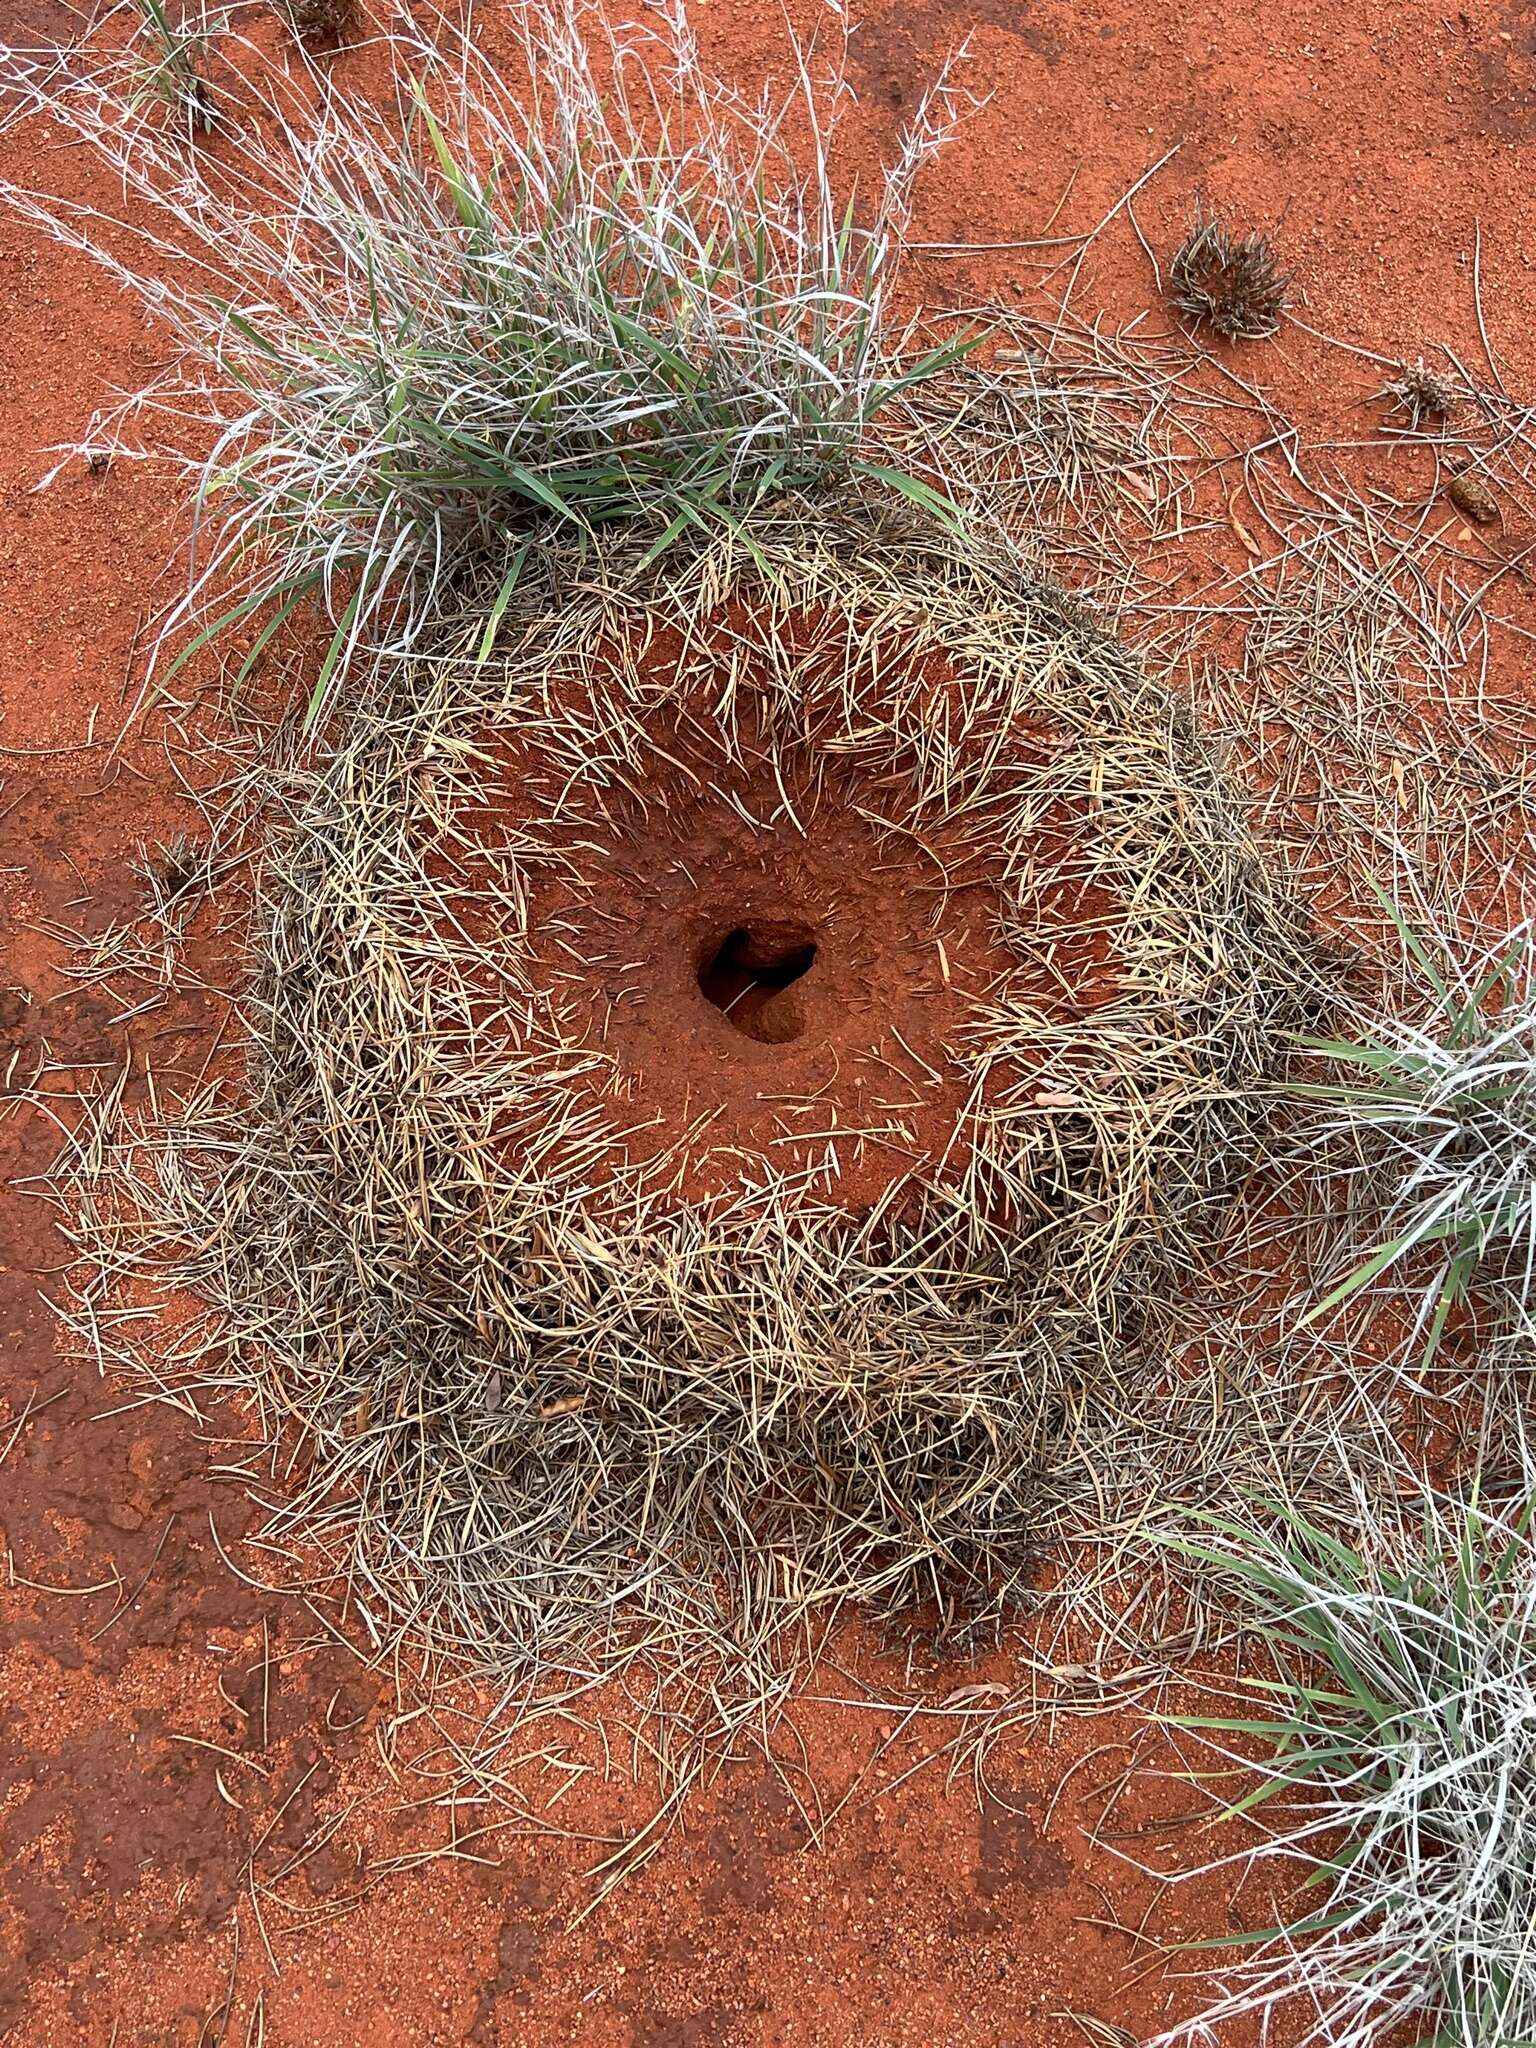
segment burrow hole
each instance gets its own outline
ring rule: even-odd
[[[804,1006],[794,988],[815,962],[817,947],[812,931],[801,922],[761,920],[733,928],[719,941],[710,940],[701,956],[697,980],[702,993],[744,1035],[761,1043],[784,1044],[800,1037],[805,1029]]]

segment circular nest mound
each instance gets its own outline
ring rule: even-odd
[[[185,1118],[138,1199],[264,1401],[304,1437],[310,1483],[292,1515],[335,1536],[371,1608],[430,1620],[513,1678],[664,1649],[729,1662],[848,1601],[937,1601],[942,1617],[997,1613],[1028,1584],[1052,1470],[1083,1450],[1099,1398],[1151,1373],[1182,1265],[1252,1156],[1259,1093],[1314,972],[1309,947],[1180,706],[1058,592],[1032,584],[1015,559],[898,508],[792,502],[656,563],[634,539],[543,558],[488,632],[483,611],[425,659],[380,679],[322,762],[291,778],[282,823],[263,861],[250,1088],[237,1109]]]

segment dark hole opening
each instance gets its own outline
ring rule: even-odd
[[[786,1043],[802,1035],[805,1027],[804,1008],[792,988],[813,966],[818,948],[809,930],[802,923],[763,923],[733,928],[717,946],[706,949],[698,971],[698,985],[705,996],[743,1035],[764,1043]]]

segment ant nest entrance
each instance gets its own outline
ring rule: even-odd
[[[267,1411],[303,1417],[315,1507],[334,1546],[346,1527],[373,1598],[456,1633],[518,1686],[597,1654],[612,1668],[643,1642],[716,1675],[722,1639],[770,1650],[859,1591],[887,1606],[936,1597],[944,1614],[999,1615],[1029,1584],[1065,1434],[1088,1426],[1095,1386],[1146,1387],[1149,1352],[1229,1182],[1247,1171],[1282,1036],[1306,1024],[1318,960],[1181,711],[1126,651],[1007,554],[873,499],[759,512],[749,546],[701,536],[658,561],[627,536],[542,555],[507,603],[493,660],[479,615],[432,658],[380,677],[329,755],[293,767],[280,838],[259,869],[261,976],[249,1009],[250,1098],[157,1135],[145,1271],[204,1294]]]
[[[920,1201],[922,1181],[947,1159],[958,1173],[988,1145],[988,1097],[1044,1071],[1036,1033],[1113,1002],[1122,970],[1113,953],[1113,901],[1086,872],[1046,875],[1041,853],[1068,845],[1070,810],[1044,795],[1037,805],[1029,929],[998,914],[1006,866],[969,826],[894,790],[876,806],[862,765],[774,730],[763,714],[773,674],[738,656],[738,673],[758,688],[736,726],[710,734],[696,706],[701,683],[653,631],[641,657],[636,696],[647,708],[624,742],[654,761],[646,783],[611,790],[606,765],[530,770],[521,734],[516,773],[493,799],[493,814],[510,822],[548,803],[551,842],[569,857],[532,887],[518,972],[550,995],[565,1068],[585,1056],[593,1065],[562,1092],[605,1117],[614,1136],[604,1166],[654,1182],[665,1172],[682,1200],[735,1199],[744,1186],[792,1182],[850,1214]],[[796,648],[812,675],[830,634],[827,620],[783,623],[779,652]],[[1009,758],[1019,772],[1050,757],[1040,731],[1021,731]],[[952,687],[946,665],[924,655],[930,685]],[[628,697],[598,659],[593,669],[606,695]]]
[[[735,926],[716,944],[712,938],[704,947],[698,970],[698,985],[706,1000],[730,1020],[732,1027],[746,1038],[761,1044],[783,1045],[801,1037],[805,1030],[804,991],[795,988],[816,964],[817,942],[810,927],[803,922],[755,920]]]

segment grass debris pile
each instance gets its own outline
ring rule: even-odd
[[[281,782],[259,868],[248,1088],[210,1081],[164,1120],[121,1133],[71,1190],[98,1272],[189,1288],[210,1310],[200,1337],[182,1337],[181,1382],[251,1398],[309,1476],[279,1511],[282,1527],[323,1531],[374,1615],[427,1626],[522,1686],[643,1652],[731,1691],[855,1600],[889,1608],[927,1600],[950,1622],[999,1615],[1028,1587],[1051,1469],[1090,1456],[1095,1399],[1152,1371],[1186,1264],[1261,1143],[1265,1089],[1315,978],[1310,946],[1181,710],[1128,652],[996,550],[880,493],[781,505],[657,560],[636,536],[540,556],[492,622],[476,603],[433,653],[384,669],[324,752]],[[774,1031],[734,1027],[730,976],[764,980]]]

